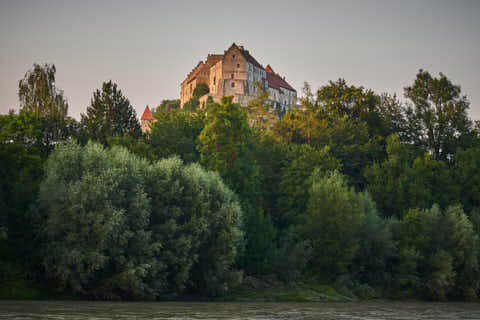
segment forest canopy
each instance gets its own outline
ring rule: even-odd
[[[0,297],[38,297],[38,288],[49,288],[49,294],[98,299],[168,299],[185,295],[224,297],[251,280],[279,281],[286,286],[329,285],[348,297],[448,300],[476,300],[480,292],[479,274],[480,244],[480,126],[468,116],[469,103],[460,86],[441,72],[437,77],[422,69],[404,90],[405,99],[349,84],[343,79],[331,81],[314,92],[307,83],[297,105],[281,113],[269,104],[262,89],[249,106],[239,106],[228,96],[218,103],[210,99],[201,106],[197,98],[209,93],[205,85],[196,89],[196,99],[182,109],[177,100],[163,100],[153,111],[154,123],[149,133],[142,133],[133,105],[111,79],[93,92],[92,100],[80,122],[68,116],[68,104],[63,92],[54,86],[55,66],[35,65],[18,84],[22,110],[0,116],[0,275]]]

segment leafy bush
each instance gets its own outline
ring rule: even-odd
[[[215,294],[228,289],[228,280],[234,279],[232,266],[241,240],[240,224],[241,210],[235,196],[223,183],[216,173],[206,172],[197,165],[186,166],[177,158],[166,159],[152,164],[131,154],[125,149],[118,147],[107,149],[96,143],[89,143],[84,147],[70,141],[58,146],[47,161],[46,176],[40,187],[39,206],[46,215],[42,234],[45,244],[43,262],[47,276],[54,281],[58,290],[92,297],[110,299],[123,298],[132,299],[156,297],[162,294],[177,294],[183,292],[187,287],[200,293]]]

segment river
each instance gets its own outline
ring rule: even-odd
[[[366,320],[377,319],[403,319],[407,320],[422,319],[480,319],[480,304],[472,303],[402,303],[398,302],[364,303],[248,303],[244,302],[234,303],[198,303],[176,302],[131,303],[52,301],[0,301],[0,319],[37,320],[52,319],[61,320],[65,319],[72,320],[89,319],[96,320],[119,319],[151,320],[160,319],[180,320],[195,319],[256,319],[260,320],[273,319],[313,319],[317,320],[356,319]]]

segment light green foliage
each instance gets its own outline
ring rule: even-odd
[[[43,64],[45,65],[34,64],[33,69],[28,71],[25,75],[23,79],[19,81],[19,99],[23,110],[33,112],[38,117],[45,117],[64,118],[67,116],[68,108],[68,104],[63,95],[63,91],[58,89],[55,85],[55,77],[56,69],[53,64]]]
[[[108,137],[118,135],[130,135],[136,137],[140,136],[141,132],[139,123],[134,109],[127,98],[123,94],[119,88],[111,80],[102,84],[102,88],[97,90],[93,93],[93,97],[90,104],[87,108],[86,114],[81,114],[81,122],[82,128],[85,132],[86,138],[98,141],[105,144]]]
[[[90,143],[83,148],[72,141],[58,147],[47,162],[46,177],[41,186],[39,204],[46,216],[44,230],[45,254],[43,263],[48,277],[54,280],[59,290],[100,298],[125,298],[129,299],[156,297],[162,294],[179,294],[188,287],[207,294],[217,294],[228,289],[229,281],[235,278],[231,268],[241,239],[239,228],[241,210],[232,192],[226,188],[216,174],[206,172],[196,165],[185,167],[179,159],[172,158],[151,164],[118,147],[107,149],[98,144]]]
[[[313,256],[309,263],[310,271],[318,277],[325,279],[333,279],[338,275],[346,272],[359,247],[359,242],[355,235],[365,219],[366,211],[371,208],[370,198],[363,194],[358,194],[352,189],[348,187],[344,177],[336,171],[324,175],[317,169],[312,176],[312,185],[305,219],[303,224],[299,226],[300,233],[303,238],[311,242],[313,250]]]
[[[417,74],[414,83],[410,86],[404,88],[405,92],[405,97],[411,101],[412,105],[407,106],[406,114],[409,125],[411,142],[417,147],[422,149],[431,153],[433,158],[437,160],[448,160],[455,152],[457,148],[462,147],[470,143],[473,135],[472,129],[473,127],[472,122],[468,116],[469,103],[466,96],[462,95],[460,86],[453,84],[444,74],[440,73],[438,78],[432,77],[429,72],[420,69]]]
[[[203,130],[205,121],[205,114],[200,110],[193,112],[177,109],[166,111],[157,108],[153,115],[156,121],[152,127],[148,142],[154,155],[158,159],[174,155],[178,155],[181,159],[187,163],[195,162],[199,161],[200,157],[197,147],[199,134]]]

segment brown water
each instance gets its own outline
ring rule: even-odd
[[[130,303],[51,301],[0,301],[0,319],[58,319],[66,319],[70,320],[85,319],[99,320],[110,319],[173,319],[271,319],[314,319],[318,320],[355,319],[367,320],[374,319],[480,319],[480,304],[468,303],[318,303],[193,303],[180,302]]]

